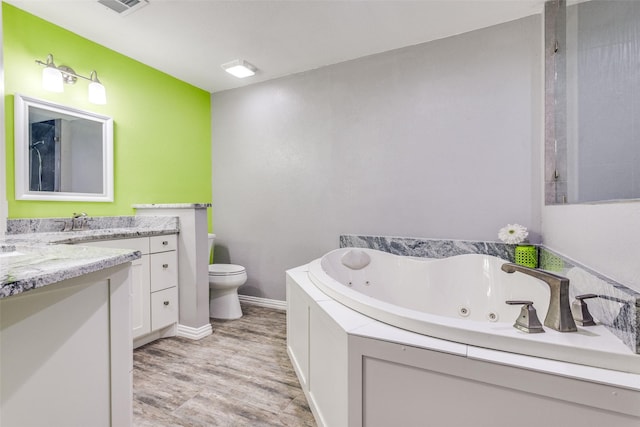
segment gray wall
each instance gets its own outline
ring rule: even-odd
[[[465,34],[347,62],[212,95],[213,141],[213,227],[218,237],[214,261],[244,264],[250,276],[240,293],[278,300],[285,300],[284,270],[307,262],[338,246],[338,234],[349,233],[460,239],[496,240],[499,227],[515,222],[529,226],[534,241],[539,240],[541,199],[540,154],[542,99],[541,16],[534,16]]]

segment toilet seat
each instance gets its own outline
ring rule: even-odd
[[[232,264],[210,264],[208,267],[209,276],[229,276],[245,274],[247,272],[243,266]]]

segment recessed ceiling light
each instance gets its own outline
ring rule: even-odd
[[[227,72],[238,78],[244,78],[249,77],[255,75],[257,68],[248,62],[243,60],[238,59],[224,64],[223,63],[222,68]]]

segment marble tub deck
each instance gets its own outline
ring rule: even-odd
[[[156,341],[134,350],[134,427],[180,426],[185,427],[223,426],[236,427],[272,426],[315,427],[315,423],[286,352],[286,316],[284,311],[243,304],[244,317],[231,321],[212,320],[213,335],[198,341],[181,338],[169,338]]]

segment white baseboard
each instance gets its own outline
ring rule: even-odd
[[[177,336],[195,340],[198,340],[206,337],[212,334],[213,332],[211,324],[207,324],[202,326],[198,328],[191,327],[180,324],[178,324],[177,331]]]
[[[245,295],[239,295],[240,302],[253,305],[270,308],[286,311],[286,301],[275,300]]]

